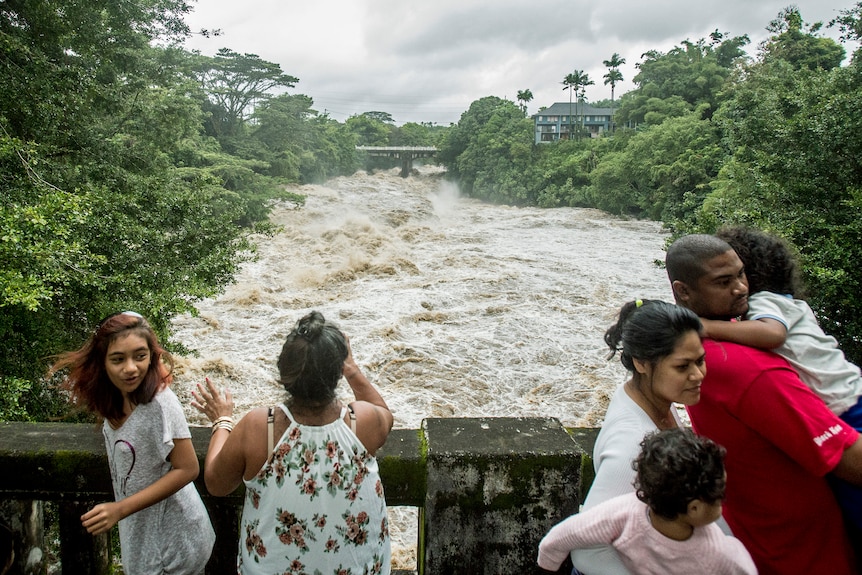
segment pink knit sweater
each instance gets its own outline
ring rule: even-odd
[[[551,571],[557,570],[571,550],[599,545],[611,545],[616,549],[622,560],[632,573],[648,575],[689,575],[693,573],[708,573],[712,575],[757,575],[757,570],[749,554],[740,541],[723,533],[715,523],[696,529],[691,537],[684,541],[677,541],[664,536],[651,525],[645,504],[638,500],[633,492],[606,501],[584,512],[573,515],[552,528],[539,545],[538,566]]]

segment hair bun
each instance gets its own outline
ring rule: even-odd
[[[317,338],[321,333],[325,325],[325,318],[319,311],[313,311],[297,321],[297,325],[295,328],[297,335],[310,342]]]

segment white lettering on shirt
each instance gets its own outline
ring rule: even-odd
[[[840,424],[836,424],[832,426],[822,434],[814,438],[815,444],[819,447],[829,439],[839,434],[843,430]]]

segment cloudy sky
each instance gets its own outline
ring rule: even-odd
[[[531,0],[198,0],[187,20],[192,29],[221,29],[222,35],[213,38],[193,37],[185,46],[213,56],[221,46],[280,64],[282,71],[300,79],[290,93],[304,93],[314,99],[314,108],[339,121],[366,111],[387,111],[399,125],[405,122],[432,122],[443,125],[458,121],[474,100],[491,95],[516,101],[518,91],[529,89],[534,96],[527,109],[532,115],[542,106],[569,101],[560,81],[575,69],[586,71],[595,84],[587,89],[588,102],[610,97],[610,87],[603,84],[607,70],[602,62],[618,52],[627,62],[621,68],[625,81],[616,88],[616,97],[629,90],[642,54],[648,50],[667,51],[687,39],[697,41],[716,29],[731,36],[748,34],[752,41],[748,48],[751,54],[767,35],[765,27],[783,8],[795,3],[807,23],[826,22],[856,3],[851,0]],[[837,30],[824,28],[823,35],[837,38]]]

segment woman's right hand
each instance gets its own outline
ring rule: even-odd
[[[220,393],[218,388],[207,377],[205,383],[205,387],[197,383],[197,391],[192,391],[193,400],[191,405],[206,416],[211,422],[215,422],[219,417],[232,417],[234,408],[234,403],[231,392],[226,389],[223,396]]]
[[[354,395],[356,401],[350,403],[356,416],[357,424],[357,436],[372,456],[385,441],[393,425],[393,416],[385,401],[377,390],[362,372],[353,357],[349,339],[345,334],[348,352],[343,365],[342,374],[346,379]]]
[[[350,384],[353,377],[361,372],[353,357],[349,337],[345,334],[344,336],[347,347],[348,353],[343,365],[342,374],[348,382]]]

